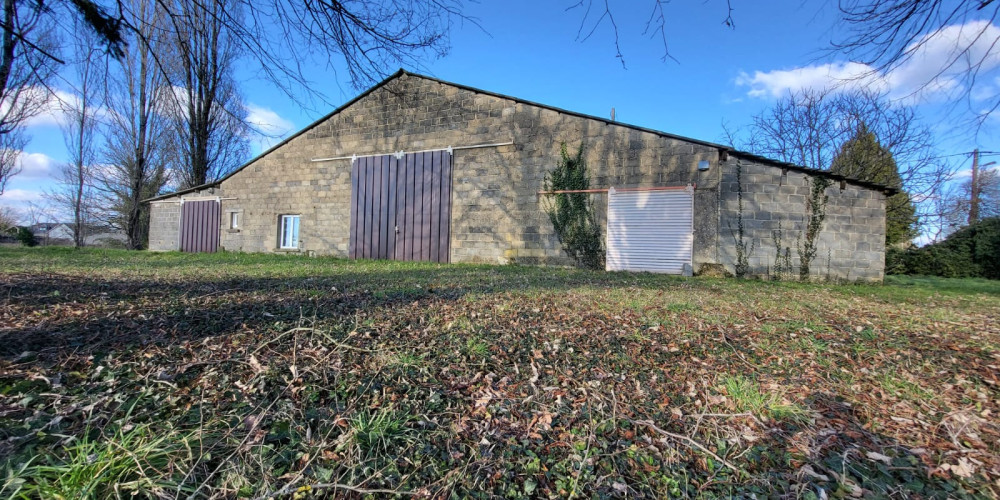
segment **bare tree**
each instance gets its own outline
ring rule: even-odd
[[[975,179],[969,178],[959,183],[944,195],[944,204],[946,227],[953,230],[989,217],[1000,216],[1000,171],[993,169],[980,171]],[[973,213],[974,196],[978,197],[978,213]]]
[[[242,163],[249,153],[248,135],[249,129],[245,122],[246,114],[245,106],[234,78],[234,69],[242,48],[232,34],[232,29],[223,22],[224,14],[238,18],[242,5],[234,0],[175,0],[172,21],[173,44],[177,51],[169,74],[175,87],[175,101],[170,113],[178,134],[182,158],[179,163],[179,179],[181,187],[192,187],[216,180],[228,173]]]
[[[43,2],[3,0],[2,29],[0,36],[0,194],[2,194],[9,179],[21,171],[17,159],[29,139],[24,130],[25,122],[43,111],[49,99],[47,87],[57,65],[52,54],[54,42],[46,14],[47,8]]]
[[[317,55],[326,58],[327,65],[332,65],[337,57],[346,66],[350,83],[354,88],[364,88],[401,66],[416,66],[423,56],[443,56],[449,50],[449,33],[453,20],[476,21],[461,14],[460,0],[356,0],[349,2],[278,0],[263,1],[241,0],[245,8],[246,21],[227,14],[226,22],[234,29],[234,35],[246,48],[249,54],[258,61],[265,75],[278,83],[291,81],[306,83],[298,64]]]
[[[249,0],[219,1],[228,8],[217,10],[208,0],[172,1],[163,0],[158,4],[179,27],[191,5],[198,6],[202,13],[221,25],[233,42],[253,65],[258,67],[261,75],[294,100],[301,102],[299,90],[304,89],[314,95],[321,94],[306,77],[303,70],[317,63],[332,67],[337,61],[346,67],[350,84],[356,88],[363,88],[382,78],[398,67],[418,65],[423,58],[445,55],[449,47],[449,34],[453,19],[476,21],[461,14],[461,0],[355,0],[347,2],[280,0],[253,1]],[[140,37],[147,31],[134,16],[129,14],[129,2],[118,2],[116,17],[123,20],[120,30],[134,33]],[[154,56],[165,72],[170,54],[155,51]]]
[[[86,230],[92,221],[93,213],[93,175],[91,171],[97,158],[96,137],[98,130],[97,111],[100,104],[102,68],[101,53],[96,35],[84,29],[81,22],[75,21],[74,26],[74,37],[72,41],[73,65],[75,71],[74,98],[60,104],[66,120],[62,126],[64,140],[69,158],[59,169],[59,183],[55,189],[46,194],[53,202],[71,216],[74,246],[78,248],[84,246],[86,239]]]
[[[338,58],[346,66],[350,85],[362,89],[397,67],[418,65],[425,57],[445,55],[449,47],[449,32],[454,20],[476,21],[461,14],[462,0],[354,0],[346,2],[329,2],[322,0],[223,0],[229,8],[220,11],[196,0],[158,0],[158,8],[171,19],[179,20],[185,17],[184,6],[200,5],[210,18],[225,27],[234,45],[240,47],[262,76],[295,101],[302,103],[302,89],[310,97],[323,97],[322,93],[305,75],[305,69],[324,63],[331,68]],[[165,75],[174,49],[147,38],[155,32],[143,17],[135,15],[135,5],[130,1],[72,0],[3,0],[2,34],[0,38],[0,194],[11,176],[18,173],[17,155],[27,141],[22,128],[24,121],[40,111],[49,96],[43,90],[54,68],[64,63],[57,55],[44,27],[62,23],[71,18],[79,20],[97,35],[103,50],[117,58],[123,58],[130,40],[154,48],[148,55]],[[244,112],[237,107],[224,107],[236,118]]]
[[[828,169],[840,145],[854,132],[836,124],[839,113],[834,94],[810,90],[806,90],[780,99],[770,108],[752,117],[747,137],[740,146],[754,153],[791,163],[818,169]]]
[[[879,145],[887,151],[896,163],[902,188],[917,205],[918,217],[928,218],[932,210],[929,205],[920,202],[940,195],[940,191],[954,170],[939,158],[934,149],[934,140],[929,128],[921,124],[911,108],[891,105],[884,95],[866,90],[845,91],[841,92],[805,90],[782,98],[771,108],[754,116],[746,132],[746,139],[735,145],[761,155],[821,170],[830,170],[836,157],[861,127],[873,133]],[[855,175],[865,177],[863,170],[856,170]],[[909,214],[902,214],[900,218],[908,218]]]
[[[149,209],[142,201],[159,193],[169,180],[168,155],[172,138],[170,134],[165,111],[172,92],[154,58],[154,53],[162,48],[166,13],[152,0],[131,0],[128,4],[129,22],[142,28],[124,49],[117,68],[109,73],[105,100],[108,108],[108,119],[105,154],[107,163],[100,175],[99,187],[108,212],[106,218],[111,224],[124,230],[128,239],[128,247],[132,249],[144,248],[148,239]]]
[[[0,234],[10,234],[11,230],[17,227],[21,218],[21,214],[13,207],[0,205]]]
[[[1000,106],[1000,93],[992,89],[984,112],[978,103],[973,109],[973,86],[983,73],[995,66],[996,50],[1000,37],[1000,31],[994,24],[1000,12],[1000,2],[986,1],[902,0],[841,0],[839,5],[847,29],[845,37],[833,43],[834,50],[872,67],[873,72],[887,74],[920,57],[934,44],[944,41],[948,42],[946,54],[934,47],[933,54],[940,68],[917,84],[920,89],[936,84],[938,79],[946,77],[964,85],[963,93],[979,124]]]

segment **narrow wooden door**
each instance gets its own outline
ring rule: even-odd
[[[442,150],[407,154],[400,158],[393,155],[363,157],[355,160],[352,167],[352,189],[349,256],[356,259],[382,259],[410,261],[450,262],[451,183],[451,153]]]
[[[201,201],[184,201],[181,207],[180,238],[180,250],[184,252],[217,252],[219,244],[220,214],[220,203],[216,200],[205,200]]]

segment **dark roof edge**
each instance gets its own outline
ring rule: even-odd
[[[423,75],[407,72],[400,70],[402,73],[481,94],[488,95],[554,111],[559,113],[597,121],[610,125],[616,125],[669,138],[720,149],[736,156],[786,169],[797,171],[811,175],[821,175],[835,180],[848,182],[863,187],[895,194],[898,190],[890,187],[837,174],[831,172],[780,161],[743,151],[737,150],[732,147],[648,128],[569,110],[512,96],[447,81]]]
[[[189,193],[200,190],[218,186],[222,179],[217,181],[196,186],[159,195],[139,201],[142,203],[146,203],[156,201],[163,199],[186,194]]]
[[[569,110],[512,96],[473,87],[407,71],[401,68],[377,84],[318,119],[292,135],[251,159],[225,176],[215,181],[142,200],[142,203],[155,201],[211,187],[215,187],[255,162],[322,123],[385,85],[390,81],[404,75],[408,75],[469,91],[512,101],[586,119],[594,120],[610,125],[616,125],[669,138],[720,149],[736,156],[786,169],[802,172],[811,175],[821,175],[839,181],[847,182],[870,189],[883,191],[889,194],[898,193],[897,189],[828,172],[776,160],[746,152],[737,150],[732,147],[631,124],[615,121],[605,118]]]
[[[780,161],[743,151],[727,148],[730,155],[761,163],[766,163],[772,166],[804,173],[808,175],[818,175],[826,177],[836,181],[842,181],[873,190],[882,191],[888,195],[893,195],[899,193],[899,189],[877,183],[861,180],[828,171],[811,168],[791,163]]]

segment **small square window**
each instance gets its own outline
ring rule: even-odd
[[[229,220],[230,224],[229,229],[239,229],[241,224],[240,217],[241,214],[238,212],[230,212],[230,216]]]
[[[280,218],[280,249],[297,249],[299,246],[299,233],[300,215],[282,215]]]

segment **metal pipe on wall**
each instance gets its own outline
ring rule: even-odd
[[[309,160],[312,162],[321,162],[339,160],[349,159],[353,160],[359,157],[372,156],[396,155],[398,159],[403,154],[409,154],[431,152],[444,150],[451,152],[455,150],[459,150],[480,148],[505,146],[514,144],[513,140],[510,141],[499,143],[491,143],[462,146],[449,146],[444,148],[440,148],[416,151],[396,151],[388,153],[344,156],[323,158],[316,158]]]
[[[612,188],[577,190],[564,190],[542,191],[537,192],[538,195],[571,194],[580,193],[606,193],[613,189],[618,192],[662,191],[696,189],[696,184],[689,184],[684,186],[671,186],[649,187],[619,188]]]

